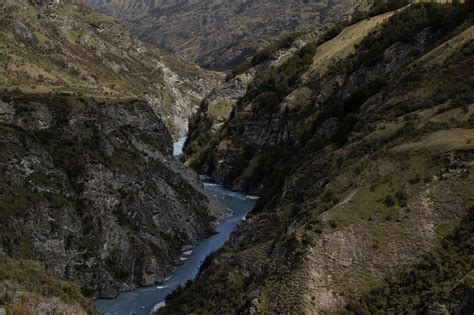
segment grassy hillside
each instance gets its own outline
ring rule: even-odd
[[[467,217],[458,224],[450,234],[445,237],[440,244],[423,256],[416,262],[403,267],[389,274],[382,283],[355,301],[350,301],[340,313],[368,314],[394,312],[399,313],[412,313],[422,310],[426,312],[441,312],[445,310],[451,313],[468,314],[474,310],[474,302],[469,295],[474,283],[473,256],[468,254],[474,252],[474,208],[471,208]]]
[[[43,314],[98,314],[92,301],[84,297],[78,287],[71,283],[57,278],[53,275],[45,270],[39,263],[26,260],[18,260],[7,258],[0,258],[0,288],[2,292],[0,294],[0,310],[7,314],[20,314],[24,315]]]
[[[261,193],[256,208],[224,247],[207,260],[197,279],[170,297],[162,314],[219,312],[238,313],[351,313],[422,312],[437,305],[440,309],[455,310],[455,305],[472,305],[472,298],[462,293],[474,286],[469,275],[473,268],[469,232],[473,204],[474,100],[473,5],[469,2],[464,4],[412,4],[396,12],[375,16],[348,27],[337,36],[307,45],[279,66],[259,72],[233,110],[228,121],[212,134],[207,148],[187,151],[190,163],[218,181],[240,190]]]
[[[206,71],[173,55],[159,50],[136,39],[123,27],[111,18],[98,13],[74,1],[66,0],[54,5],[44,5],[47,1],[30,2],[26,0],[15,1],[7,0],[3,5],[3,9],[0,13],[1,20],[0,43],[0,85],[3,90],[35,94],[49,93],[85,96],[90,96],[100,99],[146,99],[153,105],[156,112],[163,116],[173,134],[184,134],[187,129],[187,120],[197,107],[200,101],[219,81],[221,77],[218,73]]]

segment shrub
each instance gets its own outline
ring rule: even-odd
[[[407,205],[408,195],[405,191],[398,191],[395,195],[395,197],[398,201],[401,206],[404,207]]]
[[[395,202],[395,198],[392,198],[394,197],[389,195],[385,197],[383,201],[384,205],[388,207],[392,207],[394,206],[396,201]]]

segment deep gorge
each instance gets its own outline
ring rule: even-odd
[[[175,3],[110,0],[107,11],[131,28],[131,32],[115,20],[73,0],[7,0],[0,4],[0,267],[0,314],[412,314],[472,314],[474,277],[472,218],[474,207],[474,8],[472,0],[447,2],[412,2],[404,0],[344,1],[314,3],[258,0],[238,6],[202,1]],[[165,38],[167,52],[139,40],[136,36],[152,41]],[[185,40],[174,30],[177,24],[186,26]],[[188,60],[227,72],[209,71]],[[104,9],[102,1],[87,1]]]

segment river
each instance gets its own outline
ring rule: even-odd
[[[207,181],[203,183],[206,190],[220,199],[233,212],[231,216],[221,221],[216,229],[217,233],[206,239],[199,241],[189,257],[171,276],[171,278],[164,282],[150,287],[140,288],[132,291],[121,293],[116,299],[100,299],[96,301],[97,310],[106,315],[128,315],[132,314],[141,315],[149,315],[154,306],[164,301],[166,296],[175,288],[179,285],[183,285],[189,280],[193,279],[197,274],[201,265],[206,257],[211,253],[221,247],[229,238],[231,233],[240,222],[244,220],[249,211],[254,207],[257,198],[231,191],[220,185]],[[180,139],[174,146],[174,156],[180,156],[185,139]]]

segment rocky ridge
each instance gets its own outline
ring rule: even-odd
[[[285,32],[291,32],[321,25],[329,21],[346,18],[360,1],[347,0],[341,1],[291,1],[267,0],[230,2],[209,0],[177,1],[155,0],[151,1],[119,0],[108,1],[102,0],[83,0],[84,3],[102,12],[115,17],[124,23],[141,39],[157,46],[174,52],[209,69],[228,70],[238,65],[268,43]]]

